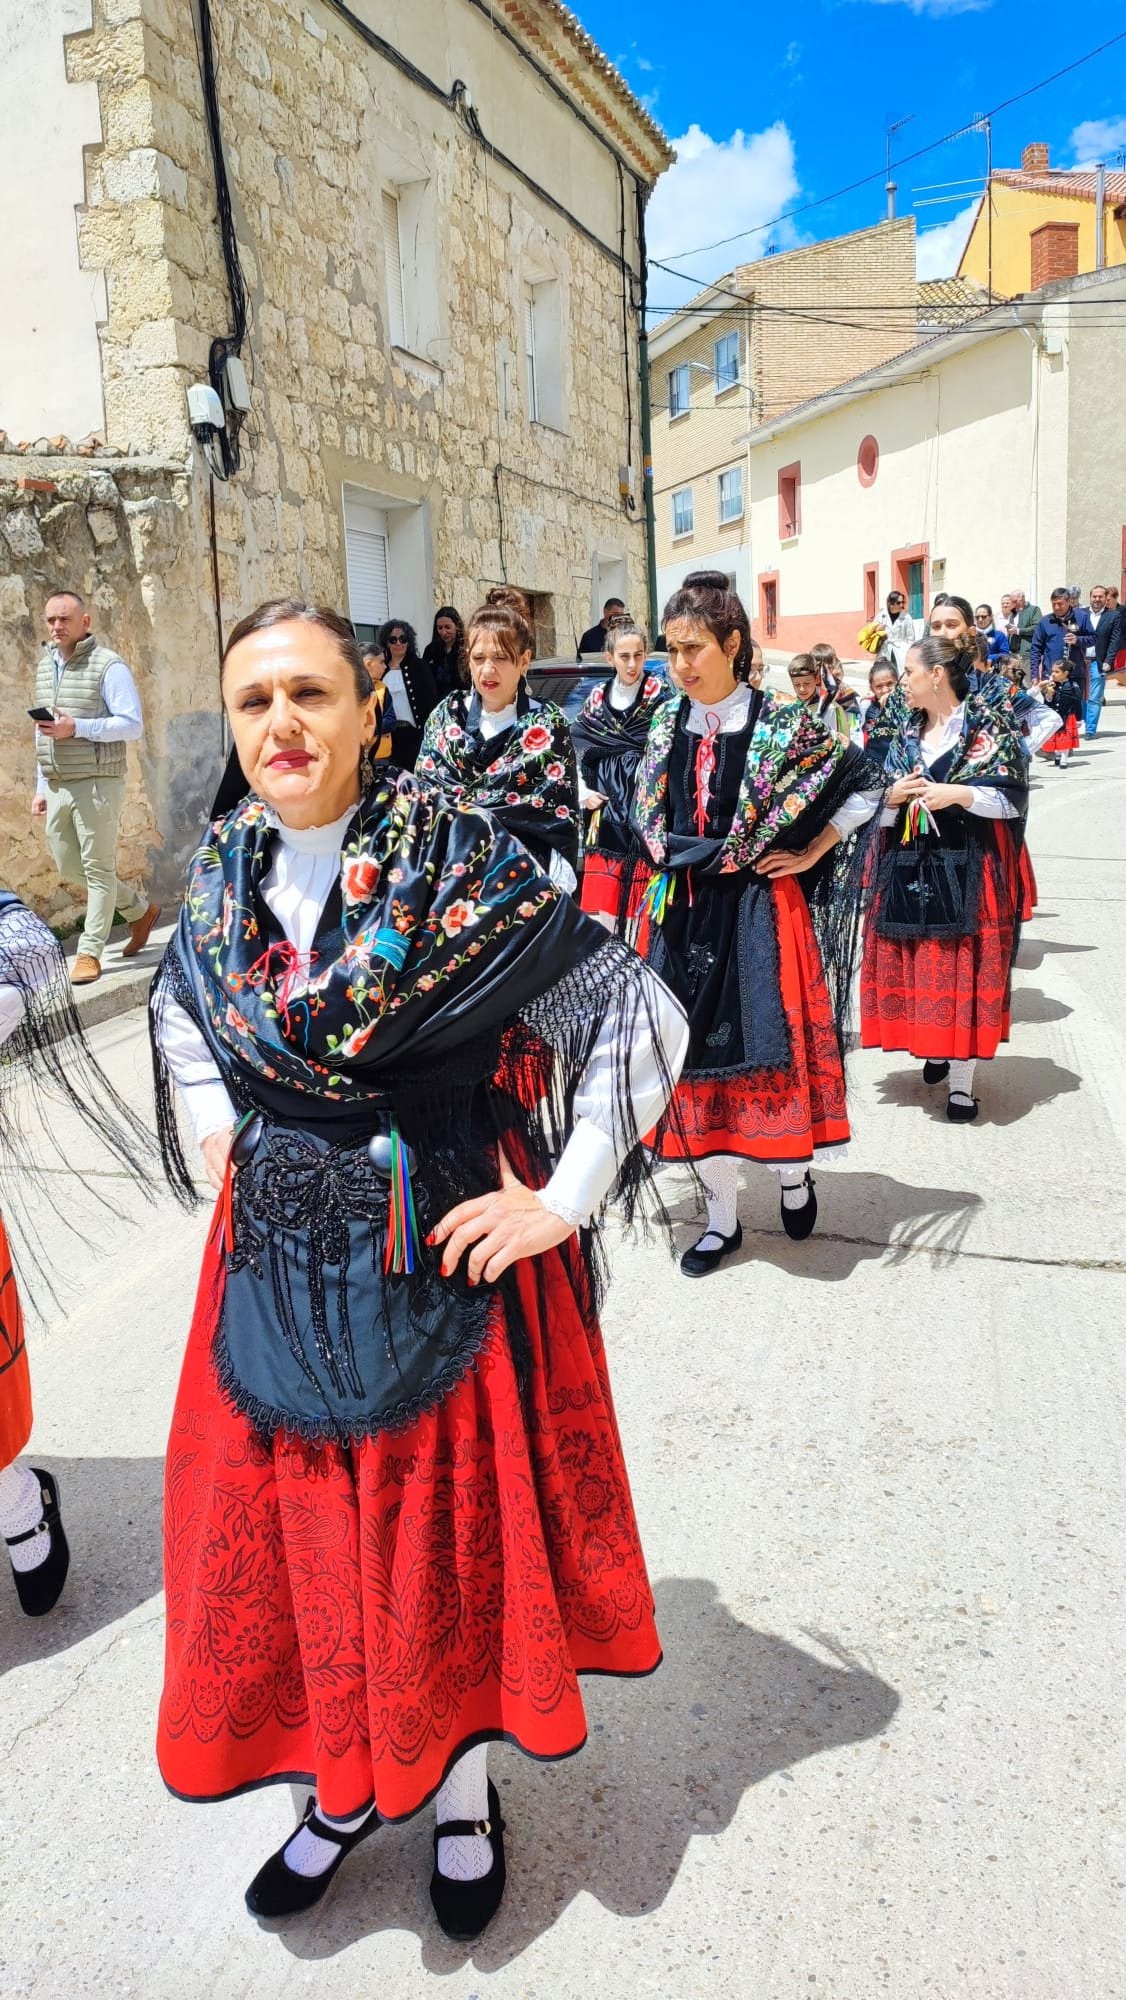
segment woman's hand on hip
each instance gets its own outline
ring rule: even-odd
[[[228,1125],[200,1140],[200,1148],[210,1185],[218,1193],[223,1187],[234,1129],[233,1125]]]
[[[502,1151],[500,1155],[500,1189],[457,1205],[438,1224],[427,1240],[432,1245],[444,1245],[440,1272],[446,1277],[451,1276],[467,1251],[466,1274],[470,1283],[495,1282],[510,1265],[521,1259],[538,1256],[559,1245],[575,1232],[570,1224],[543,1206],[534,1192],[516,1177]]]

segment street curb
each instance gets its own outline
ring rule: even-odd
[[[127,961],[107,957],[101,978],[89,985],[73,988],[72,994],[82,1027],[89,1029],[146,1005],[152,980],[176,923],[162,919],[154,929],[146,946],[136,959]],[[109,952],[113,953],[115,944],[127,938],[128,932],[121,928],[110,942]],[[73,955],[73,944],[67,948],[68,961]]]

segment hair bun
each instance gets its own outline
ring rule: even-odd
[[[729,577],[724,573],[717,570],[700,570],[689,574],[682,581],[681,589],[689,589],[718,591],[728,595],[732,588]]]
[[[509,610],[526,621],[530,626],[532,622],[531,606],[525,594],[515,586],[501,585],[490,589],[486,595],[485,604],[494,608]]]

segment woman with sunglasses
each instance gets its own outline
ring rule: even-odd
[[[419,656],[415,631],[405,620],[392,619],[383,624],[377,643],[385,661],[384,682],[393,705],[397,721],[393,733],[393,760],[401,769],[412,769],[417,757],[425,725],[440,699],[432,668]]]

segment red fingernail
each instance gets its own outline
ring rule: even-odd
[[[436,1231],[432,1231],[427,1235],[425,1239],[427,1246],[433,1246],[437,1239],[437,1235]]]
[[[475,1287],[479,1281],[475,1277],[470,1276],[468,1281],[469,1285]]]

